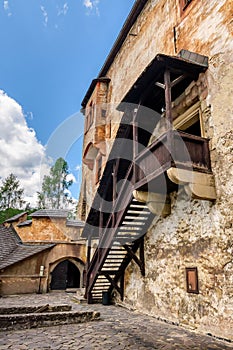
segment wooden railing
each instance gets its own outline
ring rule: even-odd
[[[134,187],[138,188],[166,171],[169,167],[174,166],[196,170],[203,172],[210,172],[211,170],[210,161],[209,146],[208,147],[209,140],[205,138],[188,134],[184,132],[173,130],[171,133],[171,139],[169,139],[169,132],[164,134],[146,148],[136,157],[135,162],[136,166],[135,182]]]
[[[209,145],[209,139],[198,136],[193,135],[180,131],[174,131],[174,151],[173,160],[176,162],[180,162],[185,165],[186,162],[189,163],[191,162],[194,169],[202,170],[205,172],[210,172],[211,170],[210,158]]]

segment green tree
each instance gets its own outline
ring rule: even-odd
[[[73,181],[71,180],[66,180],[69,174],[68,167],[68,163],[62,158],[58,158],[55,163],[50,169],[50,175],[44,176],[42,186],[41,192],[37,192],[38,198],[38,204],[40,208],[49,209],[59,209],[66,208],[69,203],[73,204],[73,200],[69,195],[68,188],[72,185]]]
[[[22,208],[22,207],[25,203],[25,201],[21,198],[23,197],[24,189],[21,188],[20,185],[19,181],[15,175],[11,173],[3,182],[0,188],[0,210],[3,210],[11,208]]]

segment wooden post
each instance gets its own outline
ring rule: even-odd
[[[139,254],[140,254],[141,267],[141,271],[143,278],[145,275],[145,264],[144,249],[144,236],[141,240],[140,245],[140,250]]]
[[[136,182],[136,165],[135,160],[138,153],[138,122],[136,120],[138,109],[135,108],[133,114],[132,126],[133,128],[133,157],[134,169],[133,173],[134,185]]]
[[[100,247],[100,242],[102,238],[103,228],[103,219],[102,206],[100,207],[99,222],[99,245],[98,243],[99,247],[97,248],[98,250],[98,261],[100,260],[102,251],[102,247]]]
[[[118,167],[117,164],[119,160],[117,160],[115,164],[113,166],[113,174],[112,172],[113,180],[113,185],[112,202],[113,211],[112,214],[112,220],[111,227],[114,228],[115,224],[115,210],[114,208],[117,196],[117,171]]]
[[[112,172],[113,180],[113,191],[112,196],[113,200],[113,204],[114,206],[117,196],[116,198],[117,194],[116,192],[117,180],[117,164],[115,163],[113,167],[113,174]]]
[[[114,228],[115,226],[115,216],[116,214],[114,210],[115,205],[117,198],[117,175],[119,167],[120,159],[118,158],[115,163],[113,167],[113,174],[112,172],[113,180],[113,186],[112,201],[113,211],[112,216],[112,220],[111,227]]]
[[[91,236],[88,236],[88,240],[87,245],[88,243],[87,250],[87,261],[86,266],[87,264],[87,271],[89,268],[90,264],[91,250]]]
[[[165,98],[166,114],[166,118],[168,122],[169,126],[168,133],[168,148],[171,153],[172,150],[172,127],[173,121],[172,114],[172,110],[171,91],[171,81],[170,72],[167,68],[164,73],[165,94]]]
[[[170,123],[171,126],[172,124],[172,114],[171,97],[171,87],[170,72],[167,68],[164,73],[165,92],[165,97],[166,113],[166,117]]]
[[[121,301],[125,300],[124,299],[124,271],[123,271],[121,276],[120,283],[121,297]]]
[[[93,300],[92,302],[92,293],[90,292],[88,292],[87,296],[87,300],[88,304],[92,304]]]
[[[90,264],[91,252],[91,236],[88,236],[87,247],[87,253],[86,270],[86,279],[85,284],[86,290],[89,286],[89,281],[90,277],[88,272]]]

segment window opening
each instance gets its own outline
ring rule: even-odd
[[[90,128],[93,123],[94,117],[95,106],[92,101],[89,106],[90,107],[87,107],[86,123],[86,126],[85,131],[87,132]]]
[[[200,136],[204,137],[204,130],[201,112],[200,103],[201,102],[197,102],[196,104],[191,107],[185,112],[174,120],[174,125],[175,129],[180,130],[193,135]]]

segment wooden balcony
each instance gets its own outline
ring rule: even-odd
[[[185,133],[180,131],[172,130],[165,133],[147,147],[136,157],[135,162],[136,166],[135,171],[135,182],[134,187],[137,189],[158,177],[171,167],[175,167],[192,171],[196,171],[204,173],[211,173],[209,146],[208,147],[209,140],[205,138]]]

